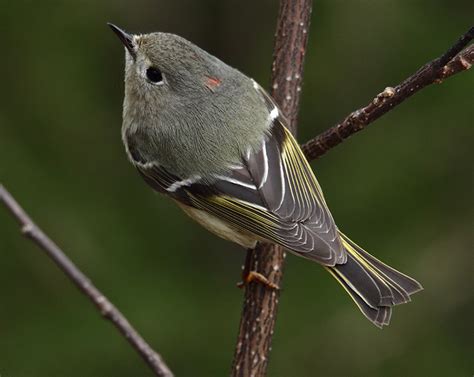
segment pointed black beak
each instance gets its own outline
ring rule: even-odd
[[[111,23],[107,23],[107,24],[118,37],[127,49],[134,60],[136,59],[136,54],[135,47],[133,41],[133,35],[126,33],[126,32],[115,25]]]

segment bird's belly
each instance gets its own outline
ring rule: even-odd
[[[204,211],[188,206],[176,201],[179,207],[189,216],[209,231],[224,239],[234,242],[246,248],[255,248],[257,241],[256,236],[246,232],[237,229],[228,223]]]

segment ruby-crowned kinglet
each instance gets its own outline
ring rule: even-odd
[[[170,197],[191,217],[213,233],[248,248],[254,247],[257,241],[267,241],[281,245],[296,254],[322,264],[348,292],[364,315],[378,327],[389,324],[392,306],[410,301],[410,295],[422,289],[419,283],[376,259],[339,231],[327,206],[320,187],[298,144],[286,127],[286,120],[270,96],[254,81],[188,41],[174,34],[160,33],[132,35],[110,24],[124,45],[126,53],[122,138],[129,158],[144,179],[153,189]]]

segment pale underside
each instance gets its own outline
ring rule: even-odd
[[[203,210],[198,209],[181,203],[179,201],[175,201],[182,210],[195,221],[209,231],[224,239],[238,244],[248,249],[256,247],[257,240],[255,234],[241,230],[231,224],[216,217]]]

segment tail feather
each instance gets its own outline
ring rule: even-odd
[[[347,262],[333,267],[326,267],[329,271],[339,282],[349,294],[364,315],[379,328],[389,324],[392,311],[391,306],[409,302],[411,295],[423,289],[417,281],[385,264],[374,257],[357,245],[346,236],[339,231],[343,245],[346,250],[348,255]]]
[[[404,291],[410,295],[418,292],[423,289],[420,283],[414,279],[398,271],[382,262],[357,245],[345,235],[339,232],[344,242],[348,243],[360,256],[382,273],[393,283],[402,287]]]
[[[392,310],[390,306],[373,307],[367,304],[360,295],[356,294],[354,290],[350,287],[342,277],[336,273],[334,268],[327,267],[326,269],[331,273],[351,297],[361,312],[373,323],[378,327],[381,328],[385,325],[388,325],[391,315]]]

